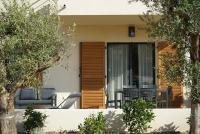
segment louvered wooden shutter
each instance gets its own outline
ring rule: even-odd
[[[158,87],[161,89],[165,89],[169,86],[172,86],[172,90],[173,96],[171,99],[172,99],[171,106],[172,104],[171,108],[172,107],[178,108],[182,106],[183,102],[183,86],[178,84],[174,83],[169,84],[168,82],[161,77],[159,77],[158,80]],[[176,49],[171,47],[167,42],[159,42],[157,50],[157,56],[158,60],[157,58],[158,67],[159,71],[162,71],[161,64],[162,64],[161,55],[167,53],[167,52],[170,53],[170,52],[173,53],[177,50]]]
[[[84,42],[86,43],[81,43],[80,53],[81,65],[80,73],[82,98],[81,101],[81,107],[84,108],[105,108],[105,94],[104,90],[105,82],[105,43],[101,42]]]

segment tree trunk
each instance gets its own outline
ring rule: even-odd
[[[200,134],[200,103],[195,103],[197,104],[191,104],[191,125],[190,128],[191,126],[190,130],[190,134]]]
[[[199,65],[200,59],[199,51],[200,49],[199,42],[200,38],[199,35],[197,35],[193,34],[192,36],[191,34],[191,48],[190,55],[191,63],[193,64],[192,75],[192,81],[191,98],[191,109],[190,126],[190,134],[200,134],[200,105],[199,96],[200,98],[198,91],[199,90],[197,85],[199,84],[198,81],[199,83],[198,78],[199,80],[197,73],[198,75],[199,70],[198,70],[199,68],[195,66],[198,65]]]
[[[15,119],[14,108],[14,96],[12,96],[6,91],[2,92],[4,93],[1,92],[0,97],[0,134],[17,134]]]

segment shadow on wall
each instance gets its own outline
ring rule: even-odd
[[[177,132],[177,130],[179,127],[174,125],[173,121],[172,123],[166,124],[163,126],[162,126],[159,128],[153,131],[156,132]]]
[[[105,114],[106,122],[106,131],[110,133],[117,133],[121,132],[119,133],[124,133],[125,131],[125,127],[124,123],[122,119],[122,114],[116,114],[115,111],[109,111],[109,113],[107,114]],[[113,128],[116,128],[114,131]]]
[[[24,131],[23,126],[23,112],[16,112],[16,116],[15,117],[17,130],[19,132],[23,132]]]

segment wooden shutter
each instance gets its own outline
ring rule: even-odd
[[[158,80],[158,84],[157,84],[159,89],[165,89],[169,86],[172,86],[172,91],[173,95],[171,99],[172,99],[171,103],[171,107],[173,107],[178,108],[182,106],[183,102],[183,86],[179,84],[175,83],[172,83],[170,84],[165,80],[161,77],[159,75]],[[177,50],[176,49],[171,47],[167,42],[159,42],[157,49],[157,56],[158,60],[157,58],[158,67],[159,71],[162,71],[161,62],[162,62],[161,57],[161,55],[167,53],[167,52],[170,53],[170,52],[173,53]]]
[[[81,105],[82,108],[105,108],[105,96],[104,92],[105,80],[105,43],[101,42],[84,42],[86,43],[81,43],[80,53],[81,65],[80,74],[81,72],[81,90],[82,94]]]

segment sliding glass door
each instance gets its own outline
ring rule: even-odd
[[[114,95],[115,91],[119,90],[123,90],[122,89],[124,85],[129,86],[136,86],[144,84],[154,85],[155,83],[155,76],[154,72],[155,62],[155,49],[154,44],[150,43],[110,43],[108,44],[107,61],[107,67],[108,73],[107,71],[108,77],[108,89],[109,99],[114,100]]]

